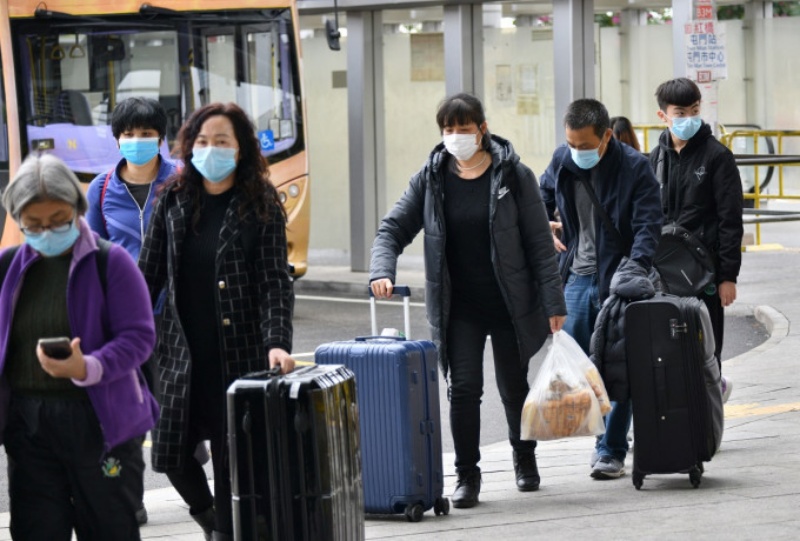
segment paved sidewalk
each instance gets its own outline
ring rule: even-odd
[[[800,372],[798,364],[800,332],[791,327],[791,321],[800,321],[799,285],[800,251],[786,250],[775,252],[745,253],[738,300],[732,309],[741,315],[753,314],[766,325],[771,336],[764,344],[723,364],[723,372],[736,383],[726,410],[726,426],[721,450],[708,465],[699,489],[693,489],[687,475],[648,476],[639,492],[631,484],[631,455],[626,462],[627,475],[617,481],[592,481],[588,461],[592,446],[590,437],[540,443],[537,454],[543,484],[538,492],[520,493],[515,489],[509,444],[500,443],[482,448],[484,480],[480,505],[470,510],[452,510],[449,516],[436,517],[429,511],[421,523],[409,523],[401,516],[366,520],[367,539],[437,540],[502,539],[590,539],[594,540],[645,539],[747,539],[794,540],[800,538]],[[151,521],[141,531],[143,539],[176,540],[203,540],[197,526],[190,520],[184,504],[171,488],[148,491],[145,500]],[[297,294],[315,294],[324,291],[363,291],[367,274],[351,273],[347,266],[311,266],[307,277],[297,282]],[[418,265],[400,271],[398,280],[420,291],[424,280]],[[447,496],[453,491],[452,454],[445,454]],[[0,516],[0,540],[8,538],[7,513]]]

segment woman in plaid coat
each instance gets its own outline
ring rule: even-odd
[[[230,479],[228,468],[225,389],[236,379],[249,372],[280,366],[283,372],[292,370],[295,362],[291,359],[293,291],[288,270],[284,212],[275,189],[268,181],[268,171],[252,124],[243,110],[234,104],[211,103],[195,111],[182,128],[179,137],[180,152],[186,164],[177,179],[165,187],[156,204],[138,261],[154,303],[164,288],[168,294],[159,328],[155,355],[162,384],[160,420],[153,431],[152,469],[166,473],[209,539],[225,539],[232,534]],[[202,467],[192,456],[198,442],[211,440],[215,485],[212,497]]]

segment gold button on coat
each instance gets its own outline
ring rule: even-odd
[[[223,326],[230,326],[231,324],[231,322],[229,318],[223,318],[222,322]]]

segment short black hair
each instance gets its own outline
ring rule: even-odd
[[[702,95],[698,85],[686,77],[672,79],[659,85],[655,93],[659,107],[664,113],[669,105],[684,107],[690,106],[701,100]]]
[[[167,116],[166,111],[159,101],[146,97],[132,97],[124,100],[115,107],[111,119],[111,127],[114,138],[119,139],[120,135],[127,130],[139,128],[155,129],[158,133],[161,140],[165,138],[167,127]]]
[[[479,127],[486,121],[484,110],[481,101],[474,95],[467,93],[458,93],[444,99],[440,104],[436,116],[436,121],[441,133],[444,128],[459,125],[466,125],[474,123]],[[488,130],[483,134],[482,141],[482,146],[484,150],[489,150],[491,146]]]
[[[564,118],[564,125],[571,130],[579,130],[588,126],[593,127],[595,133],[599,138],[603,137],[610,126],[610,121],[609,114],[605,106],[598,100],[587,98],[583,98],[574,101],[568,106]]]

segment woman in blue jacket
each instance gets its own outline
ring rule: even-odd
[[[167,125],[167,114],[162,105],[155,99],[143,97],[131,97],[119,103],[112,112],[111,123],[112,133],[117,141],[122,158],[114,169],[99,174],[91,183],[87,192],[88,203],[87,220],[91,228],[102,238],[120,245],[137,261],[142,242],[160,185],[177,171],[177,165],[161,156],[159,150],[165,140]],[[152,362],[147,362],[143,368],[148,385],[156,396],[159,391],[158,379]],[[147,523],[147,513],[143,502],[137,515],[140,524]],[[201,444],[198,448],[200,460],[208,461],[205,445]],[[160,313],[160,305],[156,305],[156,314]]]
[[[71,539],[73,529],[79,540],[140,540],[136,512],[142,500],[144,463],[141,446],[145,433],[153,427],[159,411],[139,369],[151,353],[155,340],[154,321],[144,279],[124,249],[96,238],[82,217],[88,206],[77,179],[62,161],[50,155],[28,157],[3,195],[3,206],[21,229],[25,243],[1,253],[2,283],[0,290],[0,429],[7,454],[12,538],[38,541]],[[37,343],[40,338],[67,336],[70,342],[65,360],[49,357]]]
[[[155,99],[143,97],[131,97],[119,103],[112,113],[111,126],[113,135],[117,141],[122,158],[114,169],[101,173],[91,182],[87,194],[88,203],[87,220],[90,226],[100,237],[121,245],[130,253],[134,260],[138,259],[144,235],[160,185],[177,171],[176,164],[162,156],[159,151],[166,138],[167,115],[162,105]]]

